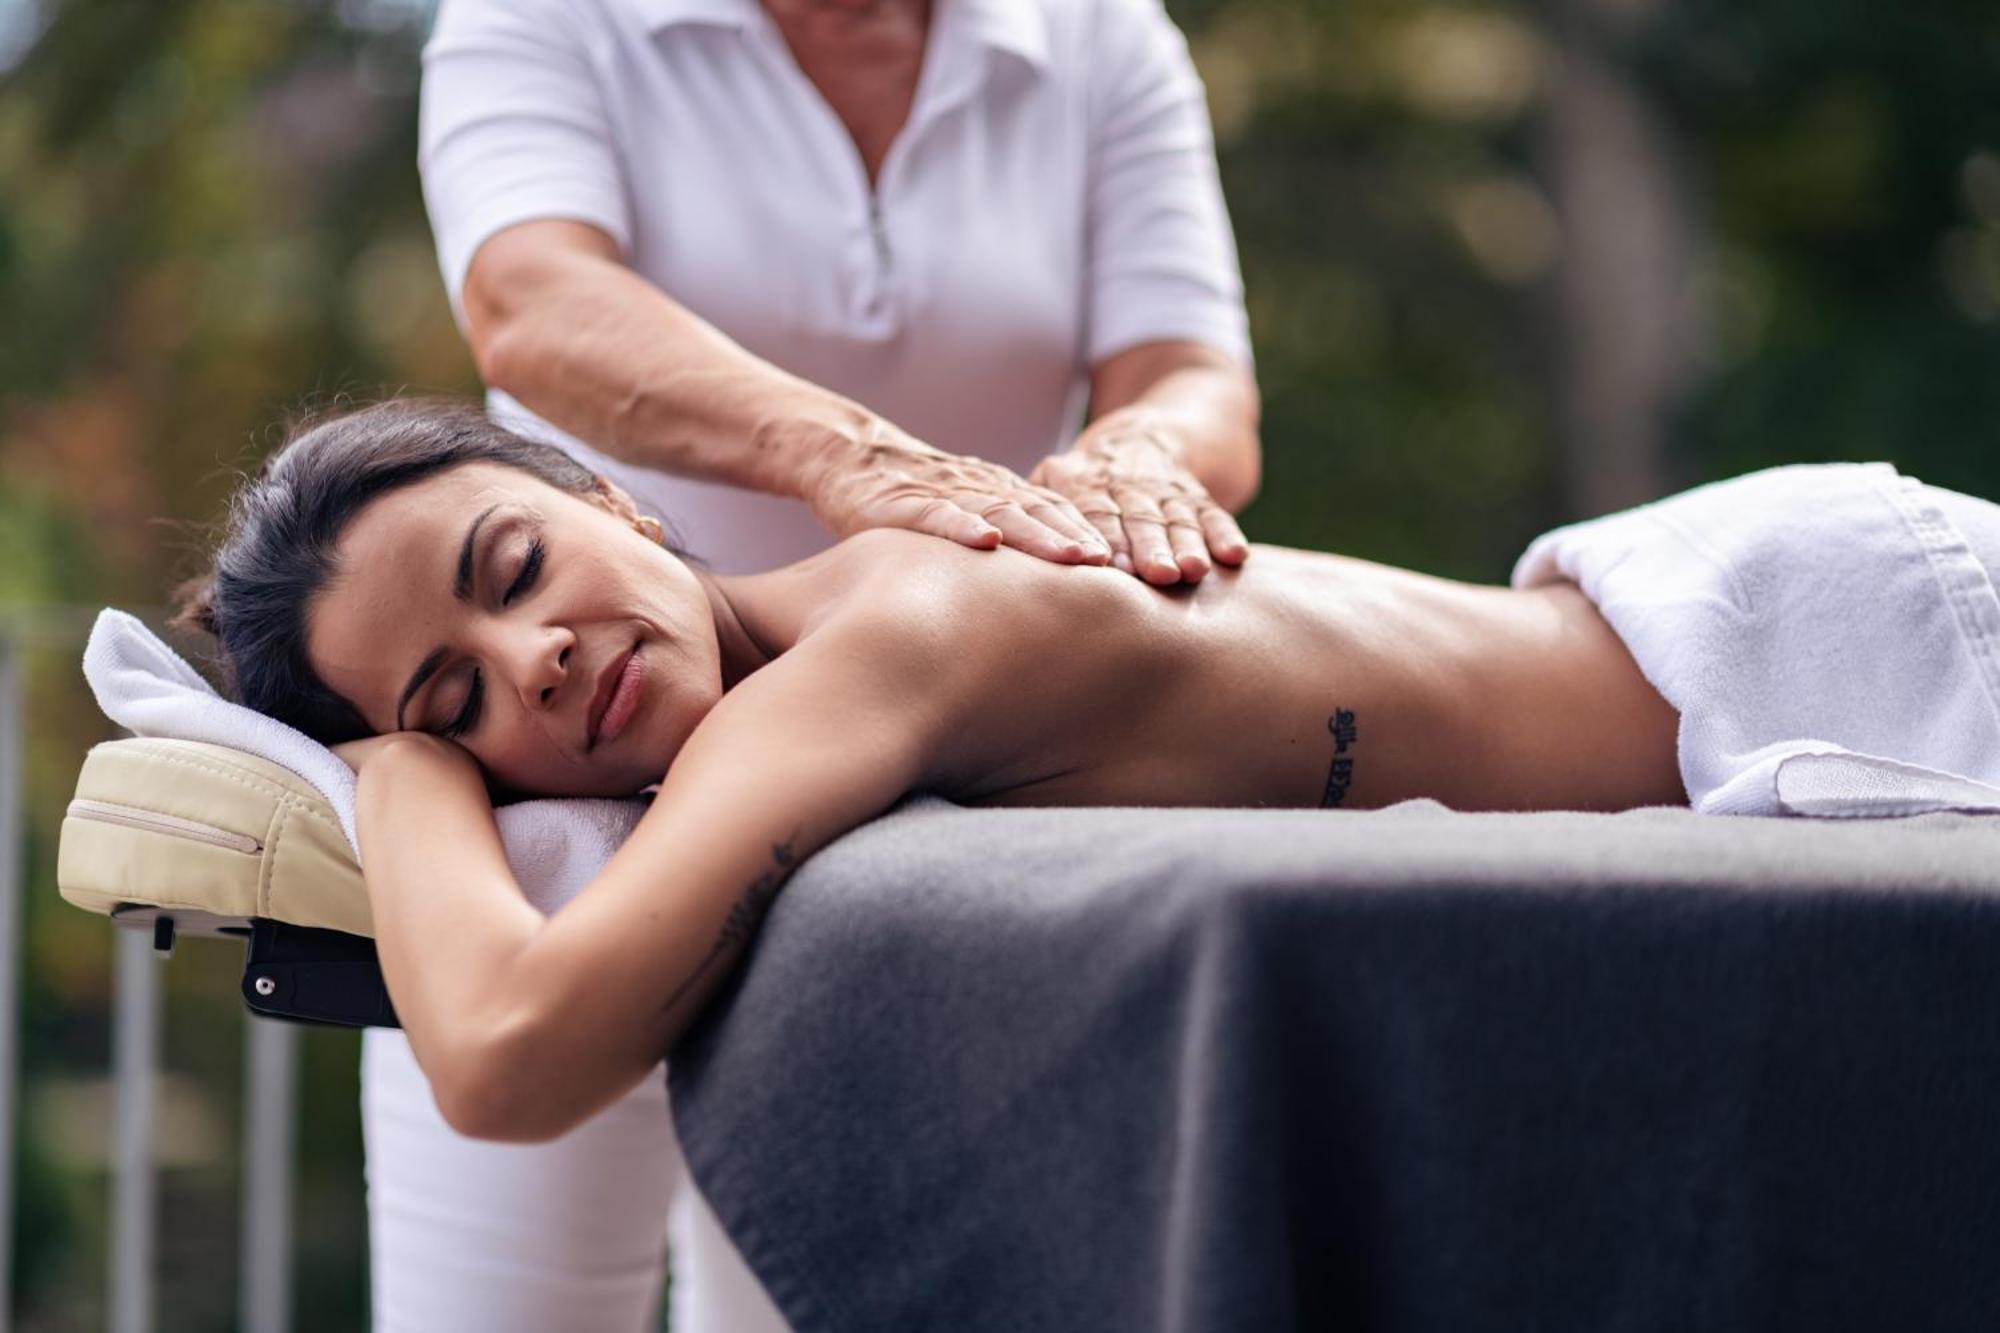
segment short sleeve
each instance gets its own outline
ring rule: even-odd
[[[462,288],[472,257],[483,242],[507,226],[538,219],[575,219],[604,229],[627,255],[631,249],[630,206],[603,94],[583,33],[590,6],[541,0],[444,0],[423,53],[418,164],[442,274],[455,315],[463,326]]]
[[[1090,153],[1087,193],[1088,303],[1085,352],[1091,365],[1139,343],[1180,338],[1215,346],[1250,364],[1251,350],[1238,257],[1221,189],[1205,92],[1184,39],[1158,0],[1098,0],[1090,64],[1095,76],[1089,99]]]

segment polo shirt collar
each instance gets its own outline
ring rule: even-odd
[[[655,32],[679,25],[705,25],[744,27],[756,19],[760,8],[755,0],[631,0],[633,8],[643,19],[648,30]]]
[[[1040,0],[934,0],[933,24],[949,20],[942,10],[952,8],[963,9],[968,31],[987,47],[1010,53],[1039,72],[1047,72],[1050,58],[1047,18]],[[744,28],[764,18],[759,0],[631,0],[650,32],[680,25],[705,25]]]
[[[1012,54],[1039,73],[1046,73],[1051,62],[1046,14],[1041,0],[933,0],[939,6],[957,6],[964,10],[971,29],[986,46]],[[934,11],[933,23],[940,18]]]

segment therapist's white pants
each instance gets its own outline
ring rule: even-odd
[[[371,1255],[373,1327],[380,1333],[428,1333],[475,1328],[483,1333],[625,1333],[656,1329],[671,1232],[674,1266],[671,1323],[674,1333],[783,1333],[786,1327],[689,1179],[671,1124],[663,1070],[572,1133],[544,1145],[499,1144],[465,1138],[446,1125],[402,1031],[371,1028],[364,1033],[361,1083]]]

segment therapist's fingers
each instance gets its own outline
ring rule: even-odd
[[[1103,508],[1083,508],[1082,513],[1094,526],[1112,553],[1112,564],[1127,573],[1132,572],[1130,565],[1130,545],[1120,513],[1106,501]],[[1124,564],[1118,564],[1122,557]]]
[[[816,515],[834,534],[844,537],[872,527],[895,526],[945,538],[980,550],[1006,544],[1048,560],[1064,563],[1104,563],[1112,552],[1064,495],[1030,483],[1007,467],[974,456],[946,454],[880,421],[862,447],[828,452],[806,477],[799,491]]]
[[[1161,504],[1166,536],[1171,549],[1173,559],[1182,578],[1190,582],[1197,582],[1207,574],[1211,567],[1208,547],[1202,527],[1195,517],[1196,505],[1186,498],[1177,496],[1164,499]]]
[[[1129,555],[1129,544],[1118,508],[1105,489],[1094,465],[1069,452],[1044,457],[1029,474],[1029,482],[1043,488],[1060,499],[1089,524],[1108,551],[1115,567],[1118,555]],[[1122,572],[1131,572],[1129,567],[1120,566]]]
[[[1014,499],[996,501],[980,493],[968,493],[958,498],[961,504],[982,506],[976,510],[982,519],[1001,531],[1004,543],[1047,560],[1065,563],[1080,563],[1096,555],[1095,551],[1076,538],[1029,513]]]
[[[1068,498],[1049,488],[1030,483],[1032,498],[1023,502],[1023,508],[1039,520],[1076,540],[1086,550],[1088,562],[1101,564],[1109,561],[1112,551],[1111,545]]]
[[[957,480],[949,498],[1001,532],[1003,543],[1039,557],[1060,563],[1101,563],[1110,557],[1064,496],[1029,482],[1005,466],[969,455],[951,458],[941,473]]]
[[[882,526],[901,526],[930,535],[946,538],[977,549],[993,549],[1004,543],[1004,533],[997,527],[971,511],[943,497],[911,497],[900,515],[893,509],[885,509]]]
[[[1232,515],[1220,505],[1211,502],[1200,506],[1198,518],[1209,552],[1221,563],[1240,566],[1249,555],[1249,543]]]
[[[1130,545],[1131,559],[1137,573],[1147,583],[1162,585],[1179,582],[1183,576],[1166,533],[1165,517],[1149,495],[1135,487],[1116,487],[1113,491]]]

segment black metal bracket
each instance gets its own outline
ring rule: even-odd
[[[400,1027],[383,980],[373,940],[339,931],[298,926],[262,918],[252,918],[241,990],[247,1006],[258,1014],[292,1021],[345,1026]]]

